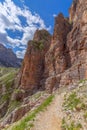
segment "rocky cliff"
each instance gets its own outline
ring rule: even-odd
[[[20,67],[21,65],[22,60],[17,58],[17,57],[12,50],[12,49],[7,48],[1,44],[0,45],[0,66],[11,67]]]
[[[26,89],[30,91],[39,89],[40,88],[44,88],[52,92],[53,89],[71,84],[73,84],[79,80],[87,78],[87,29],[87,1],[85,0],[74,0],[74,1],[70,9],[70,16],[69,18],[65,18],[62,14],[60,14],[55,18],[55,22],[53,35],[52,38],[48,32],[44,30],[40,31],[36,31],[33,41],[29,41],[28,43],[28,47],[25,55],[23,65],[21,69],[21,74],[20,87],[26,90]]]
[[[70,9],[70,16],[69,21],[71,25],[72,23],[72,28],[68,35],[67,36],[67,48],[70,59],[69,58],[70,66],[67,71],[65,71],[63,75],[62,74],[60,84],[64,84],[64,85],[68,84],[72,84],[78,81],[78,80],[85,79],[87,78],[87,1],[83,0],[74,0],[74,1]]]
[[[31,92],[36,90],[40,88],[41,86],[41,82],[40,82],[43,78],[43,74],[45,70],[45,55],[48,50],[50,46],[51,39],[51,35],[45,30],[37,30],[34,36],[33,40],[28,42],[28,46],[24,59],[23,64],[21,70],[22,74],[21,75],[20,88],[24,89],[25,90],[30,92],[31,90]]]

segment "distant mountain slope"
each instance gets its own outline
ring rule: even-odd
[[[7,48],[1,44],[0,45],[0,66],[11,67],[20,67],[22,60],[17,58],[17,57],[11,49]]]

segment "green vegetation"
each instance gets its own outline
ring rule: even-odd
[[[15,101],[11,101],[9,104],[8,108],[7,115],[11,112],[16,108],[18,108],[21,104],[21,102],[19,101],[13,100]]]
[[[33,122],[37,114],[45,109],[52,101],[54,97],[54,95],[52,95],[48,97],[39,107],[31,112],[29,112],[27,116],[26,116],[21,120],[12,126],[4,130],[10,130],[8,129],[15,130],[23,130],[28,129],[29,130],[32,126],[33,128]],[[32,124],[31,122],[32,120]],[[29,124],[29,122],[30,122],[30,123]]]
[[[39,50],[43,50],[44,48],[44,46],[43,41],[38,41],[40,42],[34,41],[32,43],[35,47],[35,48]]]
[[[69,124],[68,125],[63,117],[62,124],[62,130],[80,130],[82,127],[81,123],[77,123],[77,124],[73,121]]]
[[[11,95],[13,91],[14,85],[14,80],[16,75],[18,71],[18,69],[14,68],[10,68],[0,67],[0,91],[1,89],[0,94],[0,105],[1,105],[6,102],[10,100]],[[10,105],[9,108],[11,105],[10,103]]]
[[[83,79],[79,81],[79,85],[81,82],[84,86],[84,84],[86,81],[86,79]]]
[[[74,110],[76,107],[77,109],[77,107],[81,102],[80,98],[77,97],[76,92],[72,92],[66,99],[65,97],[65,101],[63,105],[64,105],[65,110]]]
[[[8,90],[10,88],[12,84],[16,74],[17,74],[18,70],[19,69],[9,68],[0,68],[0,76],[1,74],[0,79],[0,85],[1,85],[5,84],[4,85]],[[6,72],[6,73],[5,74],[5,72]]]
[[[13,91],[17,94],[20,93],[24,93],[24,90],[22,89],[18,89],[20,88],[16,89]]]
[[[63,119],[62,120],[62,130],[83,130],[83,127],[86,126],[87,122],[87,81],[85,78],[84,80],[80,80],[78,86],[78,87],[73,90],[69,91],[71,92],[68,91],[68,93],[64,95],[64,101],[62,106],[63,108],[63,110],[65,114]]]
[[[7,93],[3,95],[2,98],[2,102],[7,101],[9,98],[9,94],[11,93]]]

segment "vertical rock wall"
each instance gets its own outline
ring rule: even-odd
[[[42,31],[36,31],[33,41],[28,42],[28,47],[25,56],[22,69],[21,70],[22,73],[21,78],[20,87],[26,90],[27,89],[30,91],[34,89],[34,90],[40,88],[44,88],[51,92],[52,92],[54,88],[59,87],[66,85],[72,84],[82,79],[83,79],[87,78],[87,1],[85,0],[74,0],[74,1],[70,9],[70,15],[69,19],[64,17],[61,13],[55,19],[55,23],[54,30],[52,38],[48,32],[44,30]]]
[[[21,69],[21,73],[20,88],[24,89],[24,90],[28,91],[30,92],[28,93],[33,92],[40,88],[40,81],[43,77],[44,69],[45,58],[45,54],[47,51],[50,45],[51,35],[45,30],[37,30],[34,36],[34,39],[33,40],[28,42],[28,45],[26,53],[24,59],[23,64]]]

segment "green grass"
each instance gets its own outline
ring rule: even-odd
[[[11,101],[9,104],[7,114],[11,113],[14,109],[19,107],[21,104],[21,102],[14,100],[15,101]]]
[[[1,105],[5,102],[10,100],[11,95],[14,90],[14,81],[15,77],[18,72],[18,69],[12,68],[10,68],[0,67],[0,87],[1,91],[2,89],[6,90],[2,93],[0,93],[0,105]]]
[[[82,125],[85,125],[81,123],[84,123],[82,122],[86,123],[87,121],[87,80],[80,80],[80,82],[78,83],[78,87],[70,92],[68,92],[68,93],[64,95],[63,110],[65,113],[65,115],[62,121],[62,130],[83,130]],[[76,117],[80,116],[80,120],[78,120],[78,118]],[[81,87],[79,87],[79,84],[80,83],[81,83]],[[75,113],[76,115],[75,119],[74,120]]]
[[[28,130],[32,127],[33,127],[33,123],[28,123],[31,121],[33,121],[37,114],[42,111],[49,105],[50,105],[50,104],[52,101],[54,97],[54,95],[52,95],[48,97],[38,108],[34,110],[25,117],[18,123],[14,125],[11,129],[12,130],[24,130],[28,128]],[[10,128],[6,129],[4,130],[8,130],[11,128],[9,127]],[[32,125],[31,126],[31,124],[32,124]]]
[[[17,72],[16,71],[12,71],[6,74],[1,77],[0,78],[0,84],[4,84],[8,90],[10,86],[11,86]]]
[[[39,41],[39,42],[36,41],[32,41],[32,43],[36,49],[41,50],[45,49],[44,48],[44,46],[43,41]]]
[[[68,97],[65,97],[65,100],[63,106],[65,109],[66,110],[74,110],[80,103],[81,105],[81,101],[79,97],[78,99],[76,92],[72,92]]]
[[[11,91],[13,91],[12,88],[13,90],[13,85],[14,79],[18,71],[18,69],[12,68],[6,68],[2,67],[2,69],[0,66],[0,89],[2,87],[3,88],[4,86],[5,92],[4,93],[0,93],[0,104],[4,101],[8,100],[11,94]]]
[[[65,118],[63,118],[62,121],[62,130],[80,130],[82,127],[81,123],[77,123],[77,125],[73,120],[71,123],[67,124],[65,120]]]
[[[0,67],[0,87],[1,91],[4,87],[5,92],[4,93],[0,93],[0,105],[4,103],[3,102],[7,101],[8,99],[9,101],[9,98],[11,94],[11,93],[13,90],[13,83],[16,73],[17,75],[18,69],[12,68],[10,68]]]
[[[9,93],[7,93],[2,96],[2,100],[3,102],[9,99]]]
[[[87,79],[83,79],[79,81],[79,83],[83,83],[84,85],[85,81],[87,81]]]

